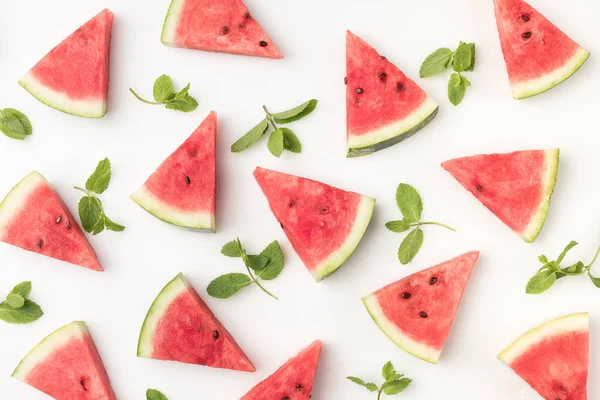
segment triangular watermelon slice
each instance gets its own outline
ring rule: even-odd
[[[548,90],[566,80],[580,68],[588,58],[590,53],[581,47],[535,9],[523,0],[494,0],[496,19],[503,53],[514,98],[519,99],[530,97]]]
[[[97,271],[103,271],[95,253],[82,231],[62,200],[42,175],[37,172],[33,171],[17,184],[8,194],[0,205],[0,241],[34,252]]]
[[[84,322],[75,321],[55,331],[43,340],[22,360],[13,373],[13,377],[24,382],[57,400],[73,400],[77,399],[96,400],[112,400],[116,399],[103,365],[92,338]]]
[[[292,400],[310,400],[322,345],[320,341],[315,341],[297,355],[289,360],[274,373],[266,379],[261,382],[240,399],[242,400],[279,400],[283,399]]]
[[[479,256],[479,252],[470,252],[443,263],[408,276],[382,288],[362,299],[370,315],[383,332],[400,347],[409,353],[430,363],[437,364],[473,268]]]
[[[347,72],[346,81],[347,139],[347,157],[363,156],[391,146],[411,136],[428,124],[436,116],[439,106],[420,87],[385,57],[378,54],[376,50],[360,38],[347,30],[346,43],[346,54]]]
[[[83,25],[53,49],[32,68],[18,83],[39,100],[49,106],[67,113],[84,117],[98,118],[104,116],[106,109],[109,83],[110,47],[111,32],[114,16],[110,10],[105,9]]]
[[[250,372],[255,372],[255,368],[229,333],[195,291],[183,274],[179,274],[162,289],[148,312],[141,331],[138,344],[138,356],[162,360],[175,361],[191,364],[203,365],[215,368],[222,368]]]
[[[259,167],[254,171],[254,175],[269,203],[270,207],[296,252],[316,281],[319,281],[339,268],[351,255],[357,247],[365,232],[372,216],[375,204],[375,199],[343,190],[312,180],[265,169]]]
[[[171,4],[164,23],[161,40],[167,46],[187,48],[200,50],[278,59],[284,58],[283,56],[258,23],[250,14],[244,3],[240,0],[172,0]]]
[[[450,160],[441,164],[450,173],[494,214],[527,242],[533,242],[541,230],[545,221],[556,182],[559,162],[559,149],[549,150],[531,150],[500,154],[478,155]]]
[[[168,157],[148,179],[141,188],[131,195],[132,199],[144,209],[158,218],[169,223],[187,228],[216,231],[216,150],[217,116],[213,110],[190,137],[173,153]]]
[[[587,400],[587,388],[589,353],[589,325],[587,313],[579,313],[565,316],[549,322],[538,327],[522,336],[507,348],[498,356],[500,360],[509,366],[546,400]]]

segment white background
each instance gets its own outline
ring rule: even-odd
[[[107,272],[97,273],[0,244],[0,296],[21,280],[33,280],[32,298],[43,306],[46,316],[31,325],[17,326],[0,323],[0,399],[45,399],[44,395],[9,377],[19,360],[48,333],[75,319],[87,321],[119,399],[143,399],[146,388],[158,388],[172,400],[201,399],[236,399],[315,339],[323,339],[324,347],[312,399],[374,399],[374,395],[344,379],[351,374],[379,382],[380,365],[389,360],[415,381],[400,398],[473,400],[540,399],[536,394],[495,356],[523,332],[543,322],[571,312],[591,312],[590,399],[600,398],[600,345],[600,293],[585,276],[561,280],[547,293],[534,297],[523,292],[527,279],[537,271],[539,253],[554,258],[571,239],[582,242],[566,260],[589,260],[600,243],[597,175],[600,165],[597,121],[600,86],[596,53],[600,53],[599,5],[591,0],[531,2],[593,54],[579,73],[557,88],[529,100],[513,101],[497,36],[491,0],[419,1],[393,0],[295,1],[247,0],[248,7],[286,57],[281,61],[168,48],[158,41],[169,1],[0,0],[0,107],[15,107],[30,116],[35,134],[23,142],[0,137],[0,191],[2,195],[34,168],[46,176],[74,212],[81,194],[71,187],[83,184],[100,159],[108,156],[113,163],[113,180],[102,198],[108,216],[128,227],[123,233],[106,232],[89,238]],[[439,46],[455,47],[460,40],[477,42],[477,69],[467,76],[473,84],[460,107],[451,106],[446,97],[447,74],[418,82],[440,105],[439,116],[415,137],[391,148],[361,159],[345,159],[345,29],[351,29],[417,80],[420,61]],[[251,174],[257,165],[305,176],[377,198],[376,212],[361,245],[343,268],[322,283],[316,284],[288,243]],[[427,364],[396,347],[372,322],[359,298],[401,277],[470,250],[482,251],[438,366]],[[534,244],[525,244],[438,166],[445,159],[477,153],[560,147],[561,161],[558,182],[544,231]],[[146,312],[162,286],[183,271],[259,369],[252,374],[136,358],[137,337]],[[100,120],[80,118],[58,112],[36,101],[16,81],[45,53],[105,6],[117,15],[113,29],[109,112]],[[211,109],[218,111],[218,234],[197,233],[176,228],[149,216],[128,197],[198,125]],[[204,289],[211,279],[224,272],[243,271],[240,262],[219,255],[220,246],[238,235],[249,251],[258,253],[270,240],[279,239],[286,256],[286,268],[279,278],[265,285],[282,298],[278,302],[251,286],[228,301],[209,298]],[[314,97],[320,101],[316,112],[292,126],[303,143],[303,154],[286,153],[278,160],[268,153],[265,139],[242,154],[230,154],[229,145],[263,118],[261,104],[280,112]],[[395,255],[402,236],[385,230],[385,221],[400,218],[393,194],[400,181],[416,185],[425,202],[423,217],[456,226],[457,234],[433,226],[426,229],[424,247],[411,265],[401,267]],[[139,102],[126,90],[130,87],[150,98],[153,80],[163,72],[172,76],[178,88],[191,81],[191,92],[201,104],[194,113],[184,114]]]

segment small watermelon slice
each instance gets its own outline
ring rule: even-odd
[[[191,136],[173,153],[168,157],[148,179],[131,197],[135,202],[147,211],[163,221],[176,225],[193,229],[216,231],[215,217],[216,213],[216,150],[217,116],[213,110]]]
[[[203,365],[215,368],[222,368],[248,372],[255,372],[255,368],[229,333],[199,296],[181,272],[162,289],[152,305],[145,319],[140,335],[138,345],[138,356],[161,360],[176,361],[191,364]]]
[[[111,33],[114,16],[110,10],[105,9],[83,25],[53,49],[32,68],[24,77],[19,80],[19,84],[40,101],[51,107],[69,114],[85,117],[98,118],[105,115],[106,109],[109,83],[110,45]]]
[[[501,45],[514,98],[519,99],[530,97],[546,91],[566,80],[580,68],[588,58],[590,53],[581,47],[535,9],[523,0],[494,0],[495,12]]]
[[[315,341],[297,355],[289,360],[274,373],[266,379],[261,382],[240,399],[243,400],[279,400],[283,399],[292,400],[308,400],[311,398],[312,390],[322,346],[321,341]]]
[[[12,376],[43,392],[57,400],[72,400],[76,399],[97,400],[116,400],[101,359],[91,336],[84,322],[75,321],[55,331],[43,340],[22,360],[13,373]]]
[[[523,335],[501,353],[498,358],[512,369],[546,400],[587,400],[587,387],[589,352],[589,325],[587,313],[578,313],[565,316],[546,323]]]
[[[541,230],[545,221],[556,182],[559,162],[559,149],[549,150],[531,150],[500,154],[478,155],[450,160],[441,164],[450,173],[494,214],[527,242],[533,242]]]
[[[253,19],[244,3],[240,0],[172,0],[171,4],[164,23],[161,40],[167,46],[251,56],[279,59],[283,58],[283,56],[264,31],[257,21]]]
[[[0,205],[0,241],[34,252],[73,264],[99,271],[103,271],[95,253],[82,231],[62,200],[42,175],[37,172],[33,171],[17,184],[9,193]]]
[[[437,364],[472,271],[479,257],[479,252],[470,252],[443,263],[408,276],[381,289],[363,298],[363,302],[374,321],[387,336],[400,347],[409,353],[430,363]]]
[[[254,175],[269,203],[271,209],[297,253],[316,281],[321,280],[339,268],[351,255],[357,247],[365,232],[372,216],[376,200],[353,192],[346,191],[312,180],[265,169],[259,167],[254,171]]]
[[[346,43],[346,59],[347,67],[346,86],[347,134],[347,157],[353,157],[366,155],[393,145],[411,136],[428,124],[437,114],[439,106],[415,82],[410,79],[397,67],[359,37],[347,30]]]

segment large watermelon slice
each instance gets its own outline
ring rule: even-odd
[[[166,46],[179,47],[208,51],[279,59],[284,57],[269,38],[257,21],[253,19],[244,3],[240,0],[172,0],[171,4],[164,23],[161,40]]]
[[[254,372],[255,368],[229,333],[213,314],[184,276],[179,274],[163,288],[152,305],[145,319],[140,335],[138,345],[138,356],[162,360],[167,360],[249,372]]]
[[[533,242],[541,230],[545,221],[557,178],[559,161],[559,148],[549,150],[538,150],[520,151],[502,154],[478,155],[450,160],[441,164],[450,173],[494,214],[527,242]]]
[[[538,327],[522,336],[507,348],[498,356],[500,360],[509,366],[546,400],[587,400],[587,388],[589,349],[589,326],[587,313],[580,313],[565,316],[549,322]]]
[[[387,336],[400,347],[411,354],[433,364],[437,364],[471,273],[479,256],[479,252],[470,252],[443,263],[408,276],[381,289],[363,298],[363,302],[374,321]]]
[[[13,373],[12,376],[47,394],[57,400],[116,400],[101,359],[85,323],[77,321],[62,327],[45,338],[22,360]]]
[[[346,86],[347,134],[347,157],[363,156],[391,146],[411,136],[430,122],[438,113],[438,105],[413,81],[406,76],[402,71],[363,40],[347,30],[346,43],[346,59],[347,67]]]
[[[101,117],[106,113],[106,109],[109,81],[110,40],[114,15],[110,10],[105,9],[83,25],[53,49],[32,68],[19,82],[27,91],[39,100],[51,107],[67,113],[80,116],[97,118]]]
[[[168,157],[148,179],[131,197],[138,204],[147,211],[162,220],[180,226],[195,229],[216,230],[215,218],[216,214],[216,143],[217,121],[216,114],[213,110],[190,137],[173,153]]]
[[[322,345],[320,341],[315,341],[311,345],[289,360],[274,373],[266,379],[261,382],[240,399],[242,400],[310,400]]]
[[[0,205],[0,241],[60,260],[98,271],[103,271],[94,251],[73,217],[62,200],[42,175],[37,172],[33,171],[17,184],[9,193]]]
[[[590,54],[554,25],[535,9],[523,0],[494,0],[497,24],[503,53],[514,98],[519,99],[530,97],[548,90],[566,80],[578,70],[585,62]]]
[[[336,270],[347,260],[357,247],[365,232],[372,216],[376,200],[353,192],[346,191],[312,180],[265,169],[259,167],[254,171],[254,175],[269,203],[271,209],[297,253],[317,282]]]

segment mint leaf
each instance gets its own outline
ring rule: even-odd
[[[272,114],[273,119],[278,123],[285,124],[298,120],[305,117],[311,113],[316,109],[318,101],[316,99],[312,99],[298,106],[286,111],[278,113]]]
[[[9,293],[6,297],[6,303],[11,307],[15,309],[19,309],[19,308],[23,307],[25,300],[21,295],[13,293]]]
[[[578,242],[574,241],[571,241],[565,248],[559,256],[556,261],[556,263],[560,265],[566,256],[569,251],[574,247],[578,245]]]
[[[420,68],[419,73],[421,78],[430,77],[439,73],[443,71],[448,67],[451,60],[452,55],[454,54],[452,50],[448,48],[441,48],[436,50],[427,57],[422,64]]]
[[[466,91],[467,86],[470,86],[470,82],[459,73],[453,73],[450,78],[448,84],[448,96],[451,103],[456,106],[461,103],[464,98]]]
[[[186,95],[185,97],[179,98],[174,99],[167,102],[166,107],[167,109],[171,109],[183,112],[191,112],[195,110],[198,106],[198,102],[190,95]]]
[[[88,179],[85,186],[87,190],[100,194],[104,192],[108,187],[111,177],[111,165],[109,159],[105,158],[99,162],[95,170],[92,174]]]
[[[471,58],[469,66],[464,71],[471,72],[474,70],[476,57],[475,52],[475,43],[467,43],[468,47],[469,46],[471,53]]]
[[[282,131],[283,137],[283,141],[284,149],[294,153],[301,153],[302,149],[301,143],[295,133],[291,130],[287,128],[278,128]]]
[[[91,235],[96,235],[102,232],[105,228],[104,219],[104,215],[102,215],[94,224],[91,232],[89,232],[93,234]]]
[[[267,258],[268,262],[266,266],[258,275],[260,279],[267,280],[273,280],[280,274],[284,267],[284,256],[278,241],[272,241],[260,254],[260,255]]]
[[[409,223],[416,222],[420,220],[423,207],[422,201],[420,196],[414,187],[404,183],[400,183],[396,192],[396,201],[405,221]]]
[[[597,278],[592,275],[590,270],[588,268],[588,276],[592,282],[596,287],[600,288],[600,278]]]
[[[455,53],[453,64],[453,70],[460,73],[464,71],[471,66],[472,62],[473,62],[472,57],[472,47],[468,44],[461,41]]]
[[[548,269],[542,269],[528,281],[526,288],[526,293],[531,294],[539,294],[549,289],[555,282],[557,278],[556,275],[556,271]]]
[[[279,157],[282,153],[284,149],[284,140],[283,133],[281,129],[276,129],[270,134],[267,146],[269,150],[274,156]]]
[[[248,255],[246,258],[247,266],[255,271],[259,271],[265,268],[269,260],[268,258],[261,255]]]
[[[39,305],[32,301],[26,299],[23,306],[17,309],[15,309],[5,302],[0,303],[0,320],[12,324],[24,324],[32,322],[40,318],[43,314],[43,313]]]
[[[352,376],[348,376],[347,379],[351,381],[356,384],[357,384],[366,388],[371,392],[374,392],[378,390],[378,386],[373,383],[366,383],[361,379],[357,377]]]
[[[163,74],[155,81],[153,89],[154,102],[146,100],[141,97],[131,88],[129,90],[137,99],[145,103],[155,105],[165,104],[165,108],[185,112],[190,112],[195,110],[198,106],[196,99],[189,94],[190,85],[189,83],[180,91],[176,93],[174,87],[173,83],[170,77]]]
[[[409,378],[403,378],[398,380],[387,382],[382,386],[383,392],[387,395],[395,395],[405,390],[409,385],[413,381]]]
[[[98,221],[102,221],[102,226],[104,225],[102,219],[102,206],[100,200],[94,196],[89,195],[81,198],[78,205],[78,212],[81,220],[82,226],[87,233],[92,233],[98,229],[96,225]]]
[[[411,262],[416,255],[420,249],[423,243],[424,237],[423,231],[419,227],[409,233],[404,239],[401,243],[398,252],[398,257],[401,264],[405,265]]]
[[[387,381],[392,380],[396,374],[395,370],[391,361],[387,361],[382,368],[382,376],[386,382]]]
[[[237,240],[235,240],[227,243],[223,246],[220,253],[228,257],[242,257],[243,253],[241,250]]]
[[[24,140],[28,136],[32,134],[32,127],[30,121],[24,114],[17,110],[11,108],[0,110],[0,131],[10,138],[20,140]]]
[[[172,99],[175,95],[175,91],[173,83],[171,78],[164,74],[155,80],[153,91],[153,96],[155,100],[159,103],[164,103]]]
[[[107,230],[119,232],[124,230],[125,226],[119,224],[114,222],[111,220],[104,214],[103,217],[104,226]]]
[[[543,264],[548,264],[549,262],[548,258],[544,255],[540,255],[539,257],[538,255],[538,260]]]
[[[18,284],[12,289],[11,293],[16,294],[24,298],[28,297],[31,291],[32,287],[32,285],[30,281],[25,281]]]
[[[183,89],[176,94],[174,98],[177,99],[183,99],[187,97],[189,92],[190,87],[190,83],[188,83]]]
[[[229,298],[245,287],[253,283],[250,277],[241,273],[228,273],[220,276],[211,281],[207,288],[207,293],[212,297],[223,299]]]
[[[265,118],[258,124],[247,133],[231,145],[231,152],[237,153],[242,151],[246,149],[258,141],[267,129],[268,125],[268,120],[269,119]]]
[[[397,220],[393,221],[390,221],[385,224],[386,228],[393,232],[400,233],[400,232],[404,232],[410,229],[411,225],[407,221],[403,220]]]
[[[168,400],[166,396],[164,394],[157,390],[153,389],[148,389],[146,392],[146,396],[147,400]]]

